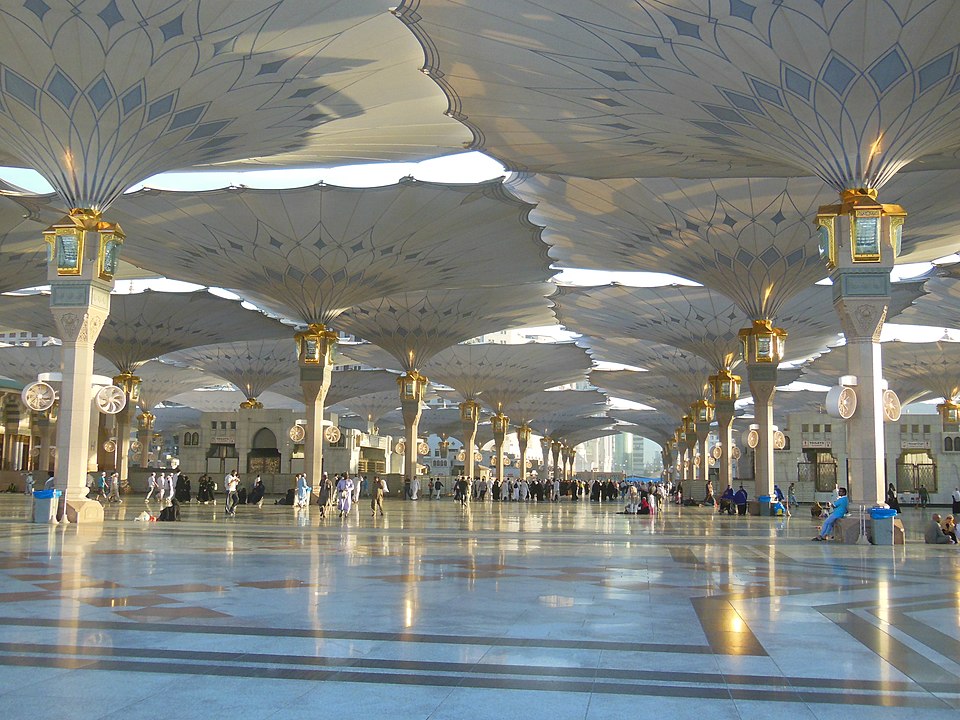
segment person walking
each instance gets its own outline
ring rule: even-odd
[[[236,471],[226,476],[225,480],[226,500],[226,512],[228,516],[234,517],[236,507],[239,503],[238,489],[239,485],[239,477]]]
[[[385,481],[377,475],[375,475],[371,489],[371,504],[372,516],[376,516],[377,512],[379,511],[380,516],[384,516],[383,505],[383,497],[385,493],[389,492]]]
[[[350,511],[352,507],[352,500],[354,484],[347,474],[344,474],[337,484],[338,507],[339,513],[341,518],[345,517]]]
[[[265,487],[260,475],[257,475],[250,495],[249,502],[252,504],[256,504],[258,508],[262,508],[262,505],[265,493]]]
[[[306,473],[301,473],[296,476],[297,497],[295,506],[299,508],[306,508],[308,504],[311,491],[311,488],[307,482],[307,478]]]
[[[148,476],[147,480],[147,484],[148,492],[145,498],[145,502],[149,502],[154,493],[158,489],[158,485],[155,472],[151,472]]]
[[[118,472],[113,472],[110,477],[110,487],[109,502],[114,503],[122,504],[122,500],[119,493],[120,489],[120,478]]]
[[[331,482],[327,473],[323,473],[321,477],[318,496],[318,504],[321,519],[325,517],[326,509],[330,502],[331,496],[333,492],[333,487]]]

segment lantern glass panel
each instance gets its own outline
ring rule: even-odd
[[[80,270],[80,247],[81,243],[79,233],[66,233],[56,235],[56,259],[58,271],[62,274],[77,274]]]
[[[863,261],[868,260],[878,259],[880,254],[880,218],[878,212],[875,216],[867,217],[855,217],[854,222],[854,241],[853,245],[854,259]]]
[[[773,355],[772,336],[768,335],[758,335],[756,338],[756,353],[757,359],[771,359]]]

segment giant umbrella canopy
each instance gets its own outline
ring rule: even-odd
[[[85,484],[92,344],[108,312],[124,231],[100,215],[131,185],[161,171],[225,164],[314,164],[344,160],[424,159],[441,149],[462,147],[463,128],[439,113],[438,94],[415,69],[421,52],[378,0],[174,0],[158,4],[133,1],[63,4],[35,1],[4,5],[0,27],[0,164],[34,168],[50,182],[69,214],[48,229],[52,251],[47,274],[53,283],[50,305],[64,341],[65,381],[61,398],[58,482],[66,487],[67,517],[99,521],[103,510],[86,501]]]
[[[561,288],[555,303],[557,316],[570,330],[593,336],[643,338],[685,349],[713,362],[719,375],[729,372],[730,362],[739,346],[751,365],[751,391],[757,404],[760,439],[756,477],[762,490],[773,490],[773,396],[778,381],[776,369],[782,357],[781,345],[784,332],[765,321],[755,321],[749,332],[740,330],[752,321],[738,306],[719,293],[703,287],[632,288],[618,285],[592,288]],[[828,342],[837,337],[840,326],[831,310],[834,301],[833,288],[813,285],[795,295],[787,308],[780,311],[778,320],[788,327],[793,336],[792,351],[802,358],[825,348]],[[896,284],[889,302],[891,315],[900,312],[922,293],[922,280]],[[764,337],[766,341],[766,354],[758,352]],[[725,457],[723,468],[730,467]],[[732,444],[723,442],[724,449]]]
[[[594,178],[639,177],[786,177],[816,175],[840,194],[839,204],[821,206],[816,217],[848,345],[848,373],[860,377],[864,410],[850,422],[852,495],[868,504],[883,500],[883,447],[879,333],[889,307],[889,273],[895,262],[906,212],[900,206],[877,203],[877,193],[900,169],[960,168],[960,100],[954,33],[960,10],[953,0],[934,0],[925,3],[828,0],[812,5],[805,0],[771,3],[694,1],[639,4],[630,0],[595,3],[531,0],[480,8],[434,0],[404,0],[397,11],[424,45],[428,71],[448,97],[451,112],[474,131],[474,143],[514,169]]]
[[[322,467],[322,413],[332,365],[331,352],[338,336],[331,328],[346,309],[384,296],[413,290],[485,287],[494,284],[526,283],[546,278],[547,248],[539,239],[540,229],[527,220],[531,206],[510,195],[499,181],[457,185],[421,182],[410,179],[379,188],[348,188],[320,185],[284,190],[227,189],[200,193],[141,192],[122,198],[116,209],[123,222],[145,241],[131,248],[131,257],[142,267],[162,269],[168,277],[231,288],[260,306],[307,326],[307,330],[297,334],[302,387],[308,410],[305,450],[308,476],[318,477]]]
[[[266,389],[283,379],[296,376],[298,368],[289,338],[268,340],[248,340],[197,347],[168,354],[164,357],[164,361],[200,369],[228,380],[246,395],[246,400],[241,404],[241,408],[262,408],[263,404],[256,400]]]
[[[435,290],[395,295],[353,308],[341,317],[341,327],[357,336],[370,341],[389,353],[405,373],[398,380],[406,430],[406,471],[408,480],[412,480],[416,467],[417,424],[427,378],[421,371],[430,360],[444,349],[474,337],[498,330],[551,324],[552,316],[547,298],[555,288],[547,282],[529,282],[519,285],[468,290]],[[546,280],[552,272],[544,264],[532,280]],[[353,347],[350,355],[359,361],[364,361],[361,347]]]
[[[205,291],[178,293],[149,291],[112,296],[113,309],[95,343],[97,353],[111,361],[119,372],[113,382],[126,393],[126,406],[117,414],[118,460],[117,466],[122,481],[128,477],[129,425],[132,411],[140,392],[140,378],[135,374],[140,366],[152,359],[183,349],[246,337],[276,337],[286,335],[288,328],[260,313],[243,308],[240,302],[215,296]],[[0,306],[0,323],[7,325],[29,324],[23,328],[50,335],[58,335],[63,323],[55,320],[46,310],[49,298],[43,294],[4,298]],[[69,371],[64,367],[64,388]]]
[[[468,476],[475,477],[472,462],[475,433],[479,418],[477,402],[484,404],[494,413],[492,421],[497,448],[496,457],[498,476],[503,477],[503,443],[508,432],[510,416],[514,416],[522,464],[526,462],[526,451],[531,432],[527,417],[516,417],[513,411],[516,403],[527,396],[556,386],[583,380],[592,362],[584,350],[571,343],[557,344],[530,343],[522,344],[470,344],[453,345],[439,352],[423,367],[423,372],[435,381],[451,386],[459,392],[463,400],[460,409],[464,424],[464,442],[468,465],[465,471]]]
[[[219,384],[221,380],[206,373],[189,368],[184,368],[156,361],[150,361],[137,368],[137,376],[140,380],[139,405],[142,413],[137,417],[138,427],[137,435],[140,446],[140,466],[145,469],[149,462],[150,441],[156,417],[152,409],[169,398],[184,392],[212,384]]]
[[[960,356],[957,352],[958,344],[949,342],[916,343],[892,341],[884,343],[884,353],[890,360],[885,367],[884,376],[891,387],[903,395],[904,404],[922,399],[926,396],[940,397],[947,408],[940,410],[946,419],[946,413],[960,398]],[[842,353],[835,350],[815,359],[803,367],[804,380],[827,385],[835,385],[840,377],[845,374]],[[946,424],[957,424],[955,420]]]

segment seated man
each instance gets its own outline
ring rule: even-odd
[[[747,513],[748,496],[742,484],[741,484],[734,496],[734,505],[735,503],[738,515],[746,515]]]
[[[931,519],[925,528],[924,533],[924,540],[926,544],[952,544],[953,542],[950,536],[946,535],[943,531],[941,525],[941,516],[935,513],[931,517]]]
[[[831,533],[833,526],[836,522],[847,514],[849,501],[846,488],[839,488],[838,492],[839,496],[834,505],[834,510],[826,519],[823,523],[819,534],[811,540],[822,541]]]
[[[732,485],[728,485],[720,498],[719,505],[719,510],[721,514],[726,513],[731,515],[735,513],[735,501],[734,503],[735,494]]]

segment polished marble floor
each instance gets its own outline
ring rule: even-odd
[[[185,506],[181,524],[133,522],[145,505],[136,497],[106,509],[107,521],[99,527],[52,527],[28,523],[29,498],[0,494],[0,706],[3,718],[352,718],[577,719],[626,718],[960,718],[960,553],[955,546],[925,546],[920,535],[925,515],[910,508],[905,516],[909,544],[893,548],[809,542],[816,527],[805,507],[788,520],[718,516],[701,509],[671,508],[658,518],[623,516],[610,504],[475,504],[463,511],[453,500],[405,502],[388,499],[386,518],[372,518],[366,501],[345,520],[282,506],[240,506],[236,518],[225,518],[221,506]]]

